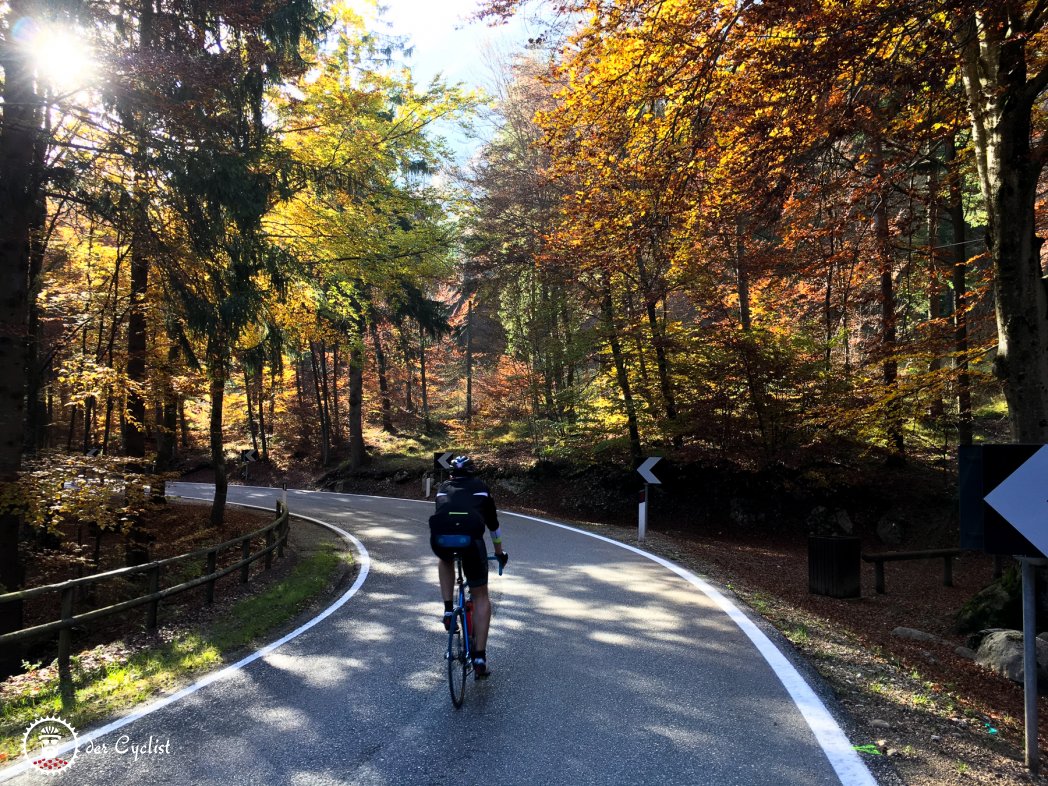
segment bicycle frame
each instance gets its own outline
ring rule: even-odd
[[[464,631],[465,652],[469,666],[468,670],[472,672],[472,664],[473,642],[472,617],[470,605],[472,599],[469,591],[468,584],[464,579],[461,556],[457,554],[455,558],[457,593],[457,608],[462,610],[462,616]]]
[[[474,672],[473,657],[475,646],[472,613],[472,601],[468,583],[465,579],[462,562],[462,554],[456,550],[453,554],[457,591],[451,614],[451,621],[448,632],[448,644],[445,658],[448,670],[448,681],[452,702],[455,708],[460,708],[464,700],[467,677]],[[494,555],[488,555],[489,560],[495,559]],[[503,573],[501,564],[499,574]]]
[[[446,657],[448,676],[448,683],[452,701],[455,708],[460,708],[464,700],[466,683],[469,675],[473,672],[473,634],[468,585],[464,579],[461,554],[455,554],[454,558],[457,588],[457,601],[453,608],[451,621],[448,633],[448,643]]]

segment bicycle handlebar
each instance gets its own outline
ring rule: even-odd
[[[495,561],[499,564],[498,573],[499,576],[503,575],[504,567],[505,567],[503,563],[498,561],[498,555],[494,554],[488,554],[488,561]],[[508,554],[504,553],[508,558]]]

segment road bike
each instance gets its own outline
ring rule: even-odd
[[[462,552],[457,550],[471,547],[473,537],[453,535],[442,537],[441,544],[455,550],[453,554],[457,588],[456,597],[451,614],[446,655],[448,682],[452,702],[455,708],[460,708],[464,700],[467,678],[473,671],[473,654],[475,647],[472,613],[472,602],[468,584],[464,579],[462,563]],[[497,561],[496,555],[490,554],[487,559]],[[499,564],[499,575],[503,574],[503,566]]]

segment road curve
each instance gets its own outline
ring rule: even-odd
[[[410,500],[292,491],[287,496],[292,512],[331,524],[354,538],[364,567],[355,585],[317,621],[260,654],[125,718],[81,736],[77,759],[66,771],[49,777],[18,765],[0,771],[0,782],[41,783],[47,778],[78,784],[309,784],[534,784],[550,780],[570,784],[708,784],[712,786],[871,786],[876,783],[818,697],[765,635],[712,585],[678,567],[633,548],[539,519],[501,513],[511,563],[504,576],[490,580],[495,613],[488,649],[494,675],[488,682],[469,684],[463,709],[453,710],[447,693],[434,559],[428,549],[428,505]],[[230,501],[270,508],[279,490],[231,486]],[[208,486],[171,483],[170,494],[209,496]]]

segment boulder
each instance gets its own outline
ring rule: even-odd
[[[920,641],[925,641],[929,642],[942,643],[943,641],[940,637],[930,633],[916,629],[905,627],[897,627],[892,630],[892,635],[897,637]]]
[[[1001,577],[972,597],[957,614],[955,629],[960,633],[969,633],[989,628],[1002,627],[1013,629],[1020,627],[1022,623],[1021,592],[1021,580],[1017,569],[1009,569]]]
[[[846,535],[851,536],[854,531],[854,526],[847,512],[842,509],[830,510],[823,506],[816,506],[809,514],[806,520],[809,533],[816,536],[828,537]]]
[[[876,527],[876,533],[881,542],[890,546],[899,546],[903,542],[904,536],[904,526],[901,520],[894,516],[886,515],[879,520]]]
[[[991,633],[983,639],[976,654],[976,662],[1017,683],[1023,683],[1023,637],[1021,632],[1016,630],[999,630]],[[1039,686],[1048,687],[1048,642],[1038,638],[1036,644],[1038,666],[1037,675]]]
[[[736,530],[744,530],[756,528],[764,524],[766,520],[765,514],[758,507],[748,500],[736,497],[732,497],[729,501],[729,517]]]

